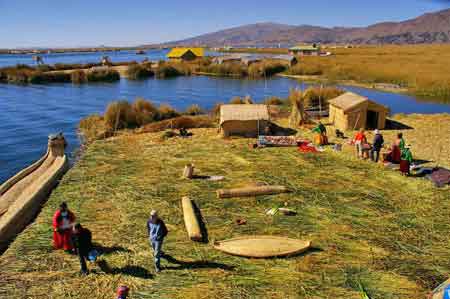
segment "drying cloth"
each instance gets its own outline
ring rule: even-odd
[[[293,136],[259,136],[258,141],[258,145],[261,146],[297,146],[297,139]]]
[[[426,176],[438,187],[443,187],[448,184],[450,184],[450,170],[443,168],[439,168],[435,170],[430,174]]]
[[[317,153],[318,151],[315,146],[313,146],[310,142],[306,141],[303,141],[299,143],[299,147],[298,148],[299,152],[306,153]]]

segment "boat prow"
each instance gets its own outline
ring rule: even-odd
[[[260,258],[281,257],[299,254],[304,252],[311,248],[311,241],[308,241],[295,239],[276,236],[243,236],[236,238],[215,242],[214,248],[223,252],[233,255],[252,258]]]
[[[49,136],[48,149],[46,153],[43,157],[8,180],[0,186],[0,251],[6,248],[9,242],[27,226],[36,215],[40,209],[41,205],[48,196],[48,195],[68,168],[68,160],[64,150],[66,145],[64,137],[61,134]]]

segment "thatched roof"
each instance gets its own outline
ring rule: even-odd
[[[328,101],[329,103],[330,104],[341,109],[345,111],[348,111],[357,106],[365,102],[369,101],[368,98],[362,96],[351,92],[347,92],[338,97]]]
[[[180,47],[182,48],[173,48],[167,55],[168,58],[180,58],[185,54],[190,51],[191,52],[197,57],[203,57],[204,55],[204,49],[202,48],[186,48]]]
[[[261,120],[268,120],[270,119],[269,115],[268,106],[260,104],[228,104],[226,105],[222,105],[220,109],[220,126],[225,122],[230,121],[238,121]]]

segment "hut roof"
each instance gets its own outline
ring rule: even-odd
[[[204,55],[204,49],[202,48],[186,48],[182,47],[184,48],[173,48],[167,55],[168,58],[181,58],[186,52],[191,51],[195,56],[199,57],[203,57]]]
[[[220,112],[220,125],[227,121],[238,121],[261,120],[268,120],[270,119],[267,105],[259,104],[227,104],[225,105],[221,105]]]
[[[328,101],[331,105],[338,107],[345,111],[351,110],[353,108],[363,103],[368,101],[368,98],[362,96],[351,92],[347,92],[338,97]]]

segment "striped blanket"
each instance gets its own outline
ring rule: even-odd
[[[297,146],[298,142],[297,138],[294,136],[259,136],[258,141],[258,146],[280,146],[278,147],[287,146]]]

